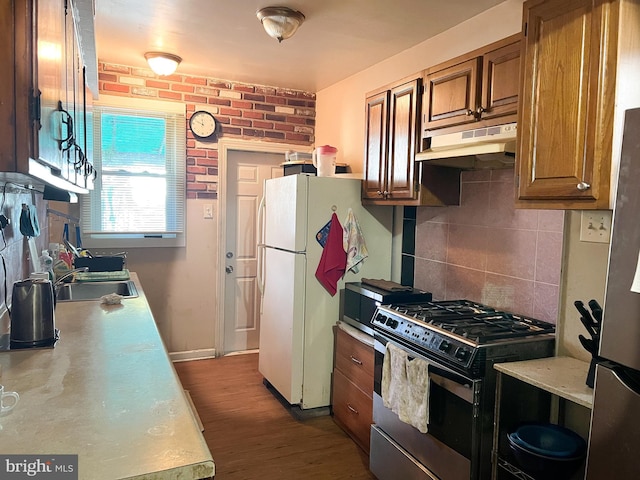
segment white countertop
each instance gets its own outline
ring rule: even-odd
[[[0,351],[1,385],[20,394],[20,401],[14,409],[0,418],[0,453],[5,454],[79,454],[79,480],[103,480],[126,479],[181,480],[214,477],[214,462],[191,412],[180,383],[163,344],[137,275],[131,274],[139,293],[139,298],[123,299],[122,305],[101,305],[99,301],[59,302],[56,311],[56,326],[60,331],[60,339],[54,348]]]
[[[593,400],[593,390],[585,384],[589,367],[589,363],[570,357],[550,357],[540,359],[503,363],[495,364],[494,367],[497,371],[515,378],[588,408],[592,408]]]

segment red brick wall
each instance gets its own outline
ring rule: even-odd
[[[315,93],[281,88],[238,83],[217,79],[177,74],[161,78],[148,69],[117,65],[99,62],[99,89],[103,94],[183,102],[186,106],[187,120],[194,111],[204,106],[213,113],[222,128],[216,138],[226,137],[258,140],[309,146],[314,143],[315,121]],[[187,198],[217,198],[218,158],[217,140],[206,142],[197,142],[187,127]]]

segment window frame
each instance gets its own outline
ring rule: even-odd
[[[186,246],[186,139],[186,107],[184,103],[101,95],[100,100],[93,103],[92,113],[94,166],[98,172],[94,190],[89,194],[80,196],[80,204],[83,247],[117,249],[143,247],[182,247]],[[176,231],[166,232],[104,232],[91,229],[91,216],[96,214],[91,197],[101,190],[102,163],[100,123],[102,110],[108,113],[109,109],[113,109],[110,113],[129,110],[134,115],[144,114],[144,112],[160,113],[175,117],[173,121],[169,122],[165,138],[172,136],[174,148],[172,154],[167,153],[167,158],[174,162],[163,177],[172,179],[176,188],[172,191],[167,190],[167,199],[174,197],[170,208],[175,210],[177,225]],[[137,175],[125,175],[133,177]]]

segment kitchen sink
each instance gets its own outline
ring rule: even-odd
[[[127,281],[105,282],[95,282],[73,283],[62,284],[56,288],[56,298],[58,302],[73,301],[99,300],[102,296],[115,293],[125,298],[133,298],[138,297],[138,293],[133,281],[129,280]]]

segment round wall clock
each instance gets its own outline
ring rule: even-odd
[[[195,137],[202,139],[207,139],[213,136],[216,130],[217,122],[214,117],[210,112],[201,110],[193,113],[189,121],[190,128]]]

